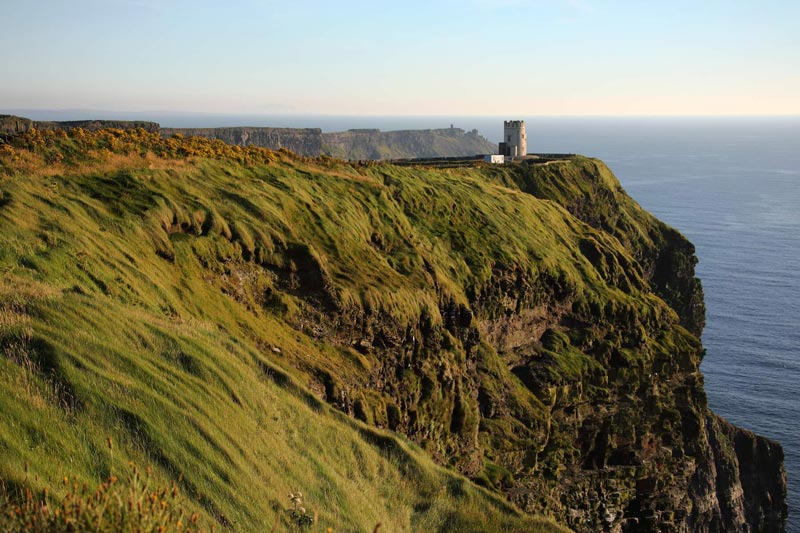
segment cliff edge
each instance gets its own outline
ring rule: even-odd
[[[151,133],[159,131],[159,123],[144,121],[102,120],[51,121],[34,121],[27,118],[10,115],[0,115],[0,135],[14,135],[24,133],[33,129],[45,131],[68,131],[75,128],[79,128],[89,131],[96,131],[111,128],[128,130],[129,129],[142,129]]]
[[[694,277],[694,248],[684,237],[637,206],[602,161],[581,157],[558,161],[445,169],[345,162],[141,131],[104,130],[61,135],[44,131],[18,135],[0,148],[0,351],[0,398],[7,423],[0,426],[0,477],[11,485],[29,474],[19,465],[27,461],[39,479],[60,479],[65,471],[91,480],[132,459],[151,461],[158,475],[182,484],[205,516],[224,527],[258,531],[287,492],[301,487],[335,529],[370,529],[379,521],[396,531],[531,531],[557,527],[533,516],[545,515],[575,531],[780,532],[786,521],[786,482],[781,445],[726,423],[709,410],[700,371],[704,314],[701,283]],[[110,434],[118,445],[112,458],[99,451]]]
[[[679,335],[655,351],[649,341],[652,337],[664,339],[664,333],[631,334],[624,321],[616,326],[622,342],[608,354],[608,373],[595,384],[605,389],[607,383],[617,381],[617,390],[590,401],[586,394],[586,380],[580,384],[580,392],[561,399],[555,398],[552,410],[559,425],[574,430],[573,446],[580,450],[568,476],[562,473],[560,483],[570,486],[581,495],[562,509],[573,518],[567,521],[577,530],[597,530],[599,523],[607,531],[784,531],[786,518],[786,476],[781,445],[730,424],[708,410],[699,367],[704,351],[699,341],[705,322],[702,286],[694,275],[695,249],[682,235],[642,210],[624,191],[609,169],[601,161],[578,158],[574,162],[520,167],[511,172],[498,172],[501,181],[542,199],[554,201],[588,225],[614,237],[635,259],[636,266],[620,263],[621,271],[638,272],[652,291],[676,312]],[[601,271],[616,278],[613,263],[593,246],[580,247]],[[578,501],[606,501],[597,507],[593,517],[580,507]],[[580,350],[587,354],[597,350],[596,344],[584,341]],[[520,502],[530,501],[526,489],[516,492]],[[619,482],[626,472],[634,474],[632,482]],[[624,384],[619,380],[620,373],[633,379]],[[638,352],[635,362],[629,356]]]
[[[322,136],[323,153],[336,158],[356,160],[369,160],[438,157],[472,156],[478,154],[489,154],[497,152],[497,146],[480,135],[477,130],[467,131],[452,127],[443,129],[421,130],[382,131],[375,129],[348,130],[344,132],[326,133]]]
[[[161,133],[166,136],[177,134],[221,140],[229,144],[241,146],[254,146],[276,150],[284,148],[303,156],[314,156],[325,155],[347,160],[372,160],[429,157],[445,157],[494,153],[497,147],[483,137],[475,130],[468,132],[458,128],[423,130],[382,131],[377,129],[354,129],[343,132],[323,133],[320,129],[310,128],[227,127],[223,128],[162,128]]]
[[[219,127],[215,128],[161,128],[161,134],[168,137],[177,134],[188,136],[197,136],[209,139],[217,139],[229,144],[239,146],[255,146],[273,150],[286,149],[303,156],[317,156],[321,154],[322,146],[322,131],[318,128],[283,128],[261,127]]]
[[[286,149],[299,155],[315,157],[323,155],[352,160],[371,160],[434,157],[451,157],[495,153],[497,147],[474,130],[468,132],[459,128],[389,131],[384,132],[377,129],[355,129],[342,132],[324,133],[318,128],[242,127],[184,128],[161,128],[158,123],[141,121],[95,120],[67,121],[36,121],[11,115],[0,115],[0,135],[16,135],[35,129],[43,131],[68,131],[74,127],[89,131],[112,128],[126,130],[141,128],[148,132],[159,132],[165,137],[180,135],[185,137],[196,136],[211,140],[219,140],[231,145],[243,147],[252,146],[274,150]]]

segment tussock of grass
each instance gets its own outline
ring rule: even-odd
[[[93,489],[85,484],[81,485],[65,476],[58,492],[64,494],[58,500],[49,497],[53,489],[45,488],[41,494],[34,493],[33,483],[27,479],[15,490],[6,489],[0,496],[0,530],[7,532],[65,532],[69,531],[189,533],[214,530],[214,525],[204,528],[198,521],[198,513],[187,514],[182,507],[182,498],[176,483],[169,487],[153,486],[150,479],[150,468],[143,472],[133,465],[123,482],[113,475]]]

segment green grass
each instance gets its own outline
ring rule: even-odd
[[[312,330],[327,326],[318,308],[336,309],[346,318],[386,316],[399,330],[424,318],[441,325],[440,304],[444,298],[466,303],[465,285],[478,288],[492,276],[486,261],[504,263],[537,256],[520,264],[531,274],[554,269],[579,293],[581,278],[595,276],[587,260],[564,252],[553,227],[580,234],[590,231],[558,208],[516,191],[487,184],[476,171],[457,176],[380,166],[363,171],[337,163],[322,163],[263,152],[226,152],[214,142],[198,146],[224,152],[191,158],[192,144],[105,133],[87,137],[33,137],[31,150],[6,151],[0,176],[0,349],[0,476],[10,487],[22,482],[26,462],[40,487],[54,486],[66,475],[92,484],[124,469],[129,461],[154,467],[154,480],[166,485],[175,481],[204,522],[246,531],[266,530],[279,510],[283,526],[290,527],[288,493],[303,490],[307,508],[319,513],[319,530],[368,531],[381,522],[384,531],[559,531],[554,522],[522,514],[503,498],[434,463],[426,452],[401,436],[354,420],[321,401],[318,376],[326,374],[338,390],[349,391],[380,362]],[[482,231],[503,232],[522,214],[542,230],[511,234],[493,249],[481,250]],[[433,399],[428,421],[440,437],[448,431]],[[392,401],[378,392],[364,399],[369,409]],[[104,444],[109,436],[116,443],[112,454]],[[372,419],[386,420],[385,406]],[[484,229],[469,228],[477,217]]]
[[[220,331],[223,325],[180,320],[131,309],[104,297],[90,297],[67,290],[62,294],[30,304],[29,314],[16,314],[18,325],[28,317],[32,332],[18,335],[22,346],[14,353],[8,338],[3,339],[8,358],[0,360],[0,380],[3,421],[1,431],[3,479],[20,480],[25,461],[42,482],[53,484],[66,474],[89,482],[123,470],[128,460],[153,465],[161,481],[176,481],[182,473],[181,487],[206,520],[254,531],[265,528],[278,509],[289,508],[285,495],[302,488],[309,509],[319,512],[321,526],[341,530],[368,530],[378,521],[388,530],[456,530],[455,523],[469,523],[472,530],[493,530],[504,524],[510,529],[550,530],[550,524],[521,516],[510,505],[433,464],[417,447],[393,435],[366,427],[324,405],[244,341]],[[29,302],[40,296],[33,287],[27,293],[13,292]],[[107,435],[117,443],[114,454],[103,447]],[[56,354],[56,364],[48,366],[46,353]],[[69,383],[69,392],[58,383]]]
[[[108,130],[96,133],[30,133],[0,149],[0,478],[13,488],[21,482],[26,461],[40,486],[54,485],[66,475],[94,484],[133,463],[153,466],[155,483],[176,483],[203,521],[238,530],[264,531],[278,511],[284,528],[290,526],[288,493],[302,490],[306,507],[319,513],[319,530],[369,531],[379,522],[386,531],[559,531],[553,521],[521,512],[507,497],[531,511],[570,520],[570,480],[604,473],[582,469],[593,444],[575,441],[581,420],[603,425],[607,406],[617,400],[629,422],[640,413],[640,386],[649,372],[697,372],[700,343],[678,323],[697,326],[696,310],[668,306],[696,295],[691,244],[636,206],[603,163],[581,157],[545,165],[482,166],[445,170],[378,164],[362,167],[327,158],[313,159],[193,138],[163,138],[142,132]],[[672,391],[663,391],[640,425],[676,424]],[[653,465],[622,475],[628,483]],[[112,455],[104,444],[108,436],[117,444]]]

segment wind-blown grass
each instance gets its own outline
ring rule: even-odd
[[[487,264],[517,263],[533,277],[545,271],[588,299],[625,292],[600,282],[595,289],[585,281],[600,279],[592,264],[562,241],[595,233],[556,205],[486,181],[478,171],[434,172],[377,165],[365,168],[195,139],[162,139],[144,132],[106,131],[94,134],[77,131],[69,135],[33,132],[2,148],[0,176],[0,478],[13,487],[30,475],[58,501],[71,490],[57,483],[65,477],[93,485],[122,470],[129,462],[152,466],[153,483],[178,486],[186,499],[186,512],[225,529],[264,531],[278,512],[282,527],[293,527],[285,495],[302,489],[308,509],[318,513],[319,530],[370,530],[380,522],[384,531],[558,531],[552,522],[523,514],[501,497],[436,464],[423,450],[400,435],[358,422],[324,403],[314,377],[323,372],[341,379],[362,379],[377,362],[362,353],[313,333],[316,307],[386,316],[401,329],[426,317],[439,324],[441,299],[466,302],[465,286],[477,290],[492,277]],[[116,443],[113,455],[104,447],[108,436]],[[485,234],[504,234],[505,238],[487,242]]]

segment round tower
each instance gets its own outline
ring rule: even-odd
[[[525,122],[521,120],[512,120],[508,121],[504,121],[504,137],[500,147],[504,146],[504,150],[501,148],[501,154],[514,157],[527,155],[527,142],[525,126]]]

